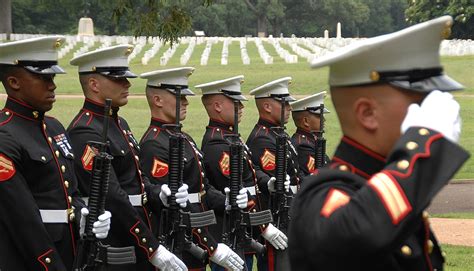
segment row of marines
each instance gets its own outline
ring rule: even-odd
[[[187,67],[149,72],[140,76],[147,80],[146,96],[151,112],[151,124],[140,141],[136,140],[126,120],[118,115],[119,108],[127,104],[131,84],[128,79],[138,77],[129,70],[127,59],[134,47],[127,45],[119,45],[89,52],[71,60],[72,65],[78,66],[80,83],[85,97],[84,105],[65,131],[57,120],[44,114],[52,108],[55,98],[54,75],[65,72],[57,65],[56,50],[64,40],[61,36],[54,36],[9,43],[0,45],[2,81],[8,95],[5,107],[1,113],[2,135],[2,196],[11,206],[5,206],[5,231],[13,233],[7,235],[0,266],[5,270],[71,270],[76,252],[76,240],[87,211],[86,205],[94,159],[97,152],[89,142],[101,140],[103,118],[111,118],[107,135],[110,153],[113,157],[106,204],[107,213],[100,218],[104,225],[98,225],[105,243],[114,247],[134,246],[137,259],[133,267],[129,265],[110,266],[109,270],[149,270],[153,266],[166,270],[203,270],[207,264],[185,252],[181,260],[173,256],[158,240],[160,210],[167,207],[170,194],[168,179],[171,170],[169,162],[169,138],[174,131],[166,126],[186,118],[187,96],[195,94],[188,88],[188,78],[195,68]],[[185,134],[184,181],[175,197],[181,207],[192,212],[214,210],[217,220],[216,225],[191,230],[194,242],[207,251],[213,270],[241,270],[245,265],[251,269],[255,252],[249,249],[240,257],[221,241],[223,212],[228,204],[228,193],[230,168],[229,145],[225,138],[234,128],[234,115],[242,116],[243,102],[247,100],[241,93],[243,75],[196,86],[202,90],[202,101],[210,119],[200,149],[189,135]],[[268,209],[268,194],[275,191],[275,138],[271,127],[280,126],[281,111],[287,123],[293,100],[287,90],[292,78],[284,77],[257,88],[249,94],[255,96],[260,118],[246,144],[242,174],[242,189],[238,192],[238,208],[251,212]],[[295,192],[301,178],[315,171],[314,148],[316,137],[313,131],[318,130],[320,121],[317,106],[323,103],[324,92],[300,100],[293,105],[293,114],[298,130],[290,141],[289,164],[284,188]],[[272,269],[272,250],[287,248],[287,236],[270,222],[256,228],[255,237],[268,241],[266,254],[258,256],[260,270]],[[112,108],[108,117],[104,114],[105,99],[111,99]],[[299,161],[296,148],[291,141],[302,148]],[[24,213],[20,221],[16,219],[17,213]],[[287,97],[282,108],[281,97]],[[177,99],[176,92],[179,88],[181,93]],[[177,102],[180,109],[178,116],[176,110]],[[29,247],[24,249],[19,243]]]
[[[105,120],[111,120],[106,135],[112,160],[104,211],[92,226],[95,237],[113,248],[132,247],[135,263],[106,265],[107,270],[204,270],[209,262],[213,270],[247,270],[252,268],[255,252],[258,270],[443,270],[444,257],[430,226],[426,209],[433,198],[468,158],[469,154],[458,145],[461,129],[460,106],[448,91],[463,89],[461,85],[443,73],[439,57],[439,44],[448,35],[453,21],[451,17],[444,16],[394,33],[366,40],[314,61],[311,67],[329,66],[329,82],[332,100],[344,135],[331,160],[324,156],[324,167],[319,168],[314,147],[321,139],[321,123],[327,110],[322,106],[324,93],[319,93],[292,103],[288,88],[291,77],[284,77],[261,86],[249,92],[255,98],[259,119],[246,142],[238,136],[238,127],[245,98],[241,92],[242,75],[197,86],[202,92],[202,101],[210,119],[200,149],[190,136],[180,131],[180,122],[186,117],[189,94],[188,79],[194,68],[179,68],[145,73],[140,76],[147,80],[146,95],[151,114],[150,125],[140,141],[136,140],[126,120],[118,115],[118,110],[128,102],[129,78],[138,77],[128,69],[127,57],[132,51],[132,46],[120,45],[86,53],[71,60],[71,65],[78,66],[79,79],[85,98],[83,107],[66,129],[55,119],[45,115],[55,103],[54,75],[65,72],[57,64],[57,49],[64,40],[60,37],[50,37],[0,44],[0,77],[7,93],[5,108],[0,112],[0,231],[0,266],[1,270],[79,270],[73,261],[78,251],[76,241],[84,237],[84,221],[92,208],[86,205],[95,159],[99,154],[91,143],[101,141]],[[224,234],[225,216],[237,208],[239,215],[264,214],[281,192],[284,200],[281,211],[290,209],[287,222],[280,223],[281,213],[272,213],[274,221],[262,221],[244,231],[266,245],[266,251],[255,246],[237,251]],[[180,217],[188,217],[195,227],[186,228],[186,235],[199,249],[193,246],[178,255],[161,237],[177,229],[166,227],[163,215],[177,206]],[[240,171],[242,186],[232,186],[233,166],[232,144],[243,147]],[[297,131],[290,141],[282,129],[292,109]],[[170,157],[181,157],[182,181],[178,188],[173,180],[176,172]],[[209,226],[197,219],[212,210],[218,224]],[[182,151],[176,156],[172,138],[181,138]],[[106,100],[111,100],[111,110],[104,111]],[[281,137],[288,149],[281,153]],[[195,257],[202,251],[206,258]]]

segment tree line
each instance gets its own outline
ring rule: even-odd
[[[161,36],[169,40],[173,40],[182,35],[193,35],[193,30],[204,30],[207,36],[240,36],[249,35],[256,36],[259,32],[276,36],[289,36],[293,34],[300,37],[322,36],[325,29],[329,30],[331,36],[335,36],[337,22],[342,22],[342,37],[369,37],[399,30],[409,25],[447,14],[452,15],[455,19],[452,38],[472,38],[474,34],[474,8],[470,0],[291,0],[119,0],[0,0],[0,12],[5,15],[0,17],[0,33],[6,31],[1,29],[8,26],[8,8],[11,8],[11,25],[13,33],[43,33],[76,34],[79,17],[88,16],[94,20],[95,34],[112,35],[144,35]]]

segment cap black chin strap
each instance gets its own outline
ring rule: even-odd
[[[88,74],[105,72],[109,72],[113,73],[114,72],[118,72],[129,71],[129,68],[125,66],[120,67],[114,66],[116,67],[95,67],[95,69],[96,70],[92,71],[79,72],[79,74]]]
[[[188,89],[188,85],[181,85],[169,84],[165,84],[161,83],[160,86],[156,86],[150,85],[148,83],[147,87],[153,88],[164,89],[170,89],[174,90],[179,89]]]
[[[443,73],[443,67],[438,67],[436,68],[420,69],[416,69],[401,71],[388,71],[378,72],[380,77],[379,76],[379,81],[383,82],[398,81],[407,81],[414,82],[418,81],[432,77],[442,75]]]
[[[25,66],[42,67],[50,67],[54,65],[56,65],[59,63],[56,61],[32,61],[21,60],[17,61],[17,63],[18,66]]]

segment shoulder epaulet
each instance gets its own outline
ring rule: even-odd
[[[147,140],[156,139],[162,130],[160,127],[158,127],[152,126],[148,128],[148,129],[145,133],[142,138],[142,142],[146,141]]]
[[[88,126],[89,126],[92,121],[94,117],[94,114],[91,112],[87,110],[83,109],[82,108],[80,112],[73,121],[72,123],[72,127],[74,127],[78,125],[78,124],[82,124]]]
[[[2,126],[6,124],[12,119],[13,115],[14,114],[9,111],[4,109],[0,111],[0,126]]]
[[[211,130],[211,139],[222,139],[224,138],[224,134],[222,129],[217,127],[209,127]]]
[[[258,128],[255,134],[255,137],[259,135],[259,134],[263,134],[263,132],[266,136],[268,134],[269,130],[269,128],[263,125],[258,125]]]

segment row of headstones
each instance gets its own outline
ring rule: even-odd
[[[210,53],[213,45],[219,42],[223,42],[223,46],[221,56],[221,65],[227,65],[229,53],[228,46],[233,41],[238,41],[240,45],[241,58],[244,65],[250,65],[250,59],[246,47],[248,41],[255,43],[260,57],[265,64],[273,64],[273,58],[266,50],[263,44],[265,42],[271,44],[279,56],[287,63],[298,63],[298,56],[309,62],[328,53],[350,44],[361,39],[343,38],[297,38],[294,36],[288,38],[280,37],[275,39],[271,36],[267,38],[243,37],[235,38],[225,37],[186,37],[182,38],[165,52],[160,58],[160,65],[167,65],[168,62],[175,53],[177,48],[181,44],[188,44],[187,48],[182,55],[180,59],[181,65],[185,65],[189,60],[193,52],[196,45],[206,43],[205,48],[201,56],[200,65],[207,65]],[[110,46],[114,43],[121,44],[133,44],[135,48],[129,56],[129,62],[137,56],[147,44],[154,44],[151,48],[145,52],[141,60],[142,65],[147,65],[150,61],[164,44],[158,37],[103,36],[81,37],[68,35],[66,38],[66,44],[59,50],[59,59],[74,49],[79,41],[84,44],[73,53],[74,57],[89,51],[97,42],[100,44],[99,48]],[[474,41],[470,40],[444,40],[441,45],[440,51],[442,55],[458,56],[465,55],[474,55]],[[11,39],[18,40],[40,36],[44,35],[26,34],[12,34]],[[280,44],[285,44],[291,48],[292,53],[282,47]],[[6,38],[5,34],[0,34],[0,41]]]

